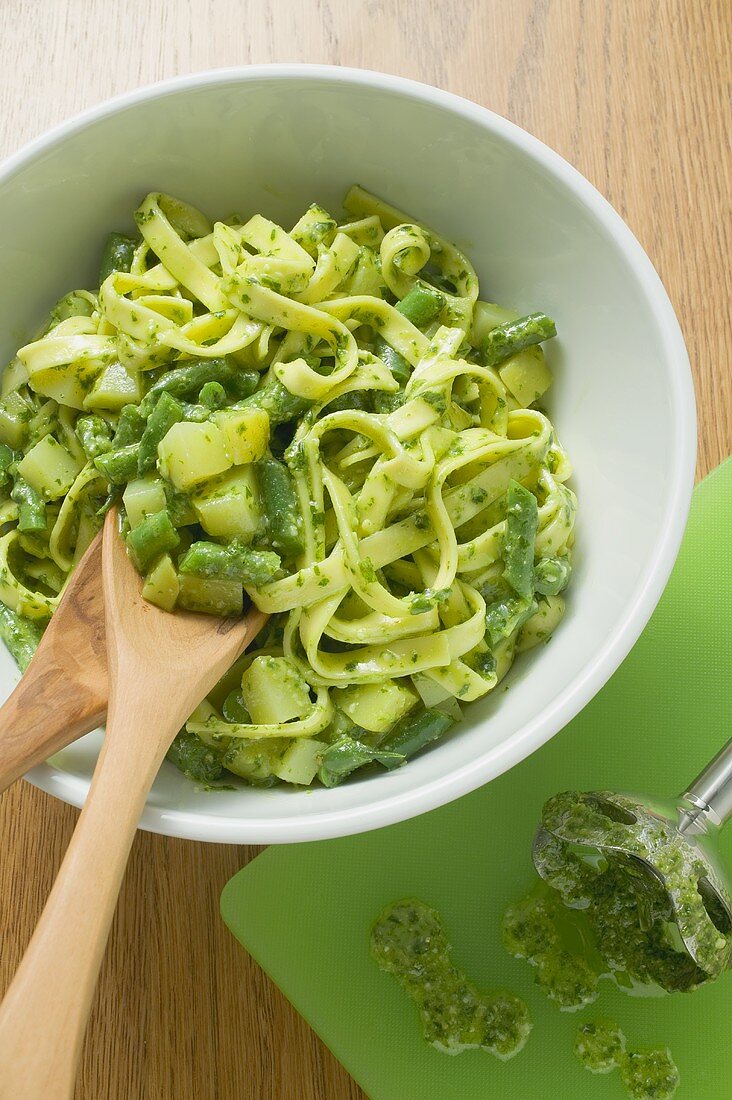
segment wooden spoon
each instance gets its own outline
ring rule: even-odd
[[[36,653],[18,684],[0,710],[0,793],[29,769],[104,722],[107,710],[108,684],[104,628],[104,609],[102,587],[102,535],[101,531],[84,554],[73,573],[58,607],[45,632]]]
[[[110,695],[106,736],[82,813],[34,936],[0,1008],[0,1097],[4,1100],[68,1100],[73,1094],[76,1069],[94,990],[132,840],[150,788],[171,741],[187,717],[256,634],[268,617],[253,608],[244,619],[222,619],[184,612],[168,614],[142,599],[140,579],[129,560],[117,530],[117,518],[114,509],[105,522],[103,552],[103,582]]]

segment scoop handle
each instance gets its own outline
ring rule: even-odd
[[[692,783],[683,794],[679,830],[688,833],[707,832],[710,825],[720,829],[732,816],[732,738],[727,743]]]

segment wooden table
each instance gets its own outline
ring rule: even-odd
[[[699,475],[706,473],[732,450],[730,158],[730,0],[209,0],[3,0],[0,4],[0,155],[4,156],[63,118],[112,95],[169,76],[208,68],[274,61],[321,62],[380,69],[438,85],[488,106],[528,129],[571,161],[608,197],[634,230],[661,274],[684,329],[696,380],[700,428]],[[222,885],[257,849],[205,845],[140,834],[135,843],[103,970],[86,1046],[77,1097],[94,1100],[352,1100],[363,1095],[266,977],[230,937],[216,914]],[[0,834],[4,839],[0,872],[0,988],[7,984],[33,929],[76,820],[76,811],[21,783],[0,800]]]

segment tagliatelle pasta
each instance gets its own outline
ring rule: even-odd
[[[196,780],[211,782],[225,769],[252,782],[335,783],[366,763],[392,768],[447,731],[465,704],[492,692],[519,652],[546,639],[561,619],[573,540],[575,497],[566,484],[572,468],[539,401],[552,380],[540,346],[555,330],[543,313],[522,317],[478,298],[478,279],[468,259],[450,241],[356,186],[343,201],[348,216],[340,222],[315,204],[288,230],[260,214],[210,223],[200,211],[169,195],[150,193],[134,214],[140,237],[110,236],[97,292],[75,291],[58,304],[44,333],[21,349],[5,373],[0,404],[0,595],[14,627],[1,626],[23,660],[22,622],[47,619],[109,502],[119,501],[129,553],[144,577],[144,596],[169,611],[179,607],[216,614],[241,614],[245,597],[273,616],[259,639],[191,718],[172,750],[173,760]]]

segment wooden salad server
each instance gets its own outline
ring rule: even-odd
[[[96,982],[129,852],[148,793],[169,746],[186,718],[263,626],[267,616],[253,607],[243,619],[225,619],[187,612],[167,613],[142,599],[140,578],[129,560],[118,532],[116,510],[110,511],[105,522],[102,563],[110,695],[105,739],[83,810],[36,931],[0,1008],[0,1099],[9,1100],[69,1100],[73,1095],[76,1070]]]
[[[0,711],[0,793],[29,769],[104,722],[107,710],[108,688],[102,584],[102,535],[101,531],[90,545],[73,572],[59,604],[26,671]]]

